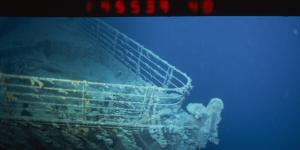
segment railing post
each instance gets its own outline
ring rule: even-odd
[[[86,105],[87,101],[86,103],[87,99],[86,90],[87,82],[88,81],[84,80],[82,82],[82,121],[86,120],[87,119],[86,116]]]
[[[139,75],[140,75],[140,68],[141,70],[140,64],[143,51],[144,50],[140,47],[138,47],[139,55],[138,53],[138,58],[136,66],[136,74]]]
[[[166,88],[169,86],[170,82],[170,80],[171,80],[173,76],[173,72],[174,70],[173,66],[169,66],[167,72],[166,77],[165,75],[165,79],[163,83],[163,87]]]

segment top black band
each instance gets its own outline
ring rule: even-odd
[[[0,15],[3,16],[224,16],[239,15],[237,16],[251,15],[274,16],[272,15],[281,16],[296,16],[300,15],[300,7],[295,0],[0,0]]]

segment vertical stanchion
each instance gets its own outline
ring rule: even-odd
[[[86,119],[86,100],[87,102],[86,97],[86,85],[87,83],[84,79],[82,82],[82,121],[85,121]]]

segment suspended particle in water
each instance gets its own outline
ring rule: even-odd
[[[298,29],[294,28],[293,30],[293,34],[297,36],[298,34]]]

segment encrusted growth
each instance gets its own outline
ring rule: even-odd
[[[221,100],[216,98],[211,100],[207,107],[201,104],[192,103],[187,106],[187,112],[181,108],[181,104],[192,87],[191,80],[187,75],[132,39],[100,20],[91,18],[81,20],[79,24],[76,22],[79,31],[86,33],[88,41],[93,44],[93,49],[97,50],[101,49],[127,67],[129,71],[144,84],[134,84],[139,81],[133,81],[127,84],[119,84],[81,80],[64,79],[55,77],[46,77],[30,75],[4,73],[0,72],[0,118],[5,121],[13,120],[20,122],[32,123],[34,127],[41,125],[33,132],[39,138],[53,144],[54,149],[63,147],[54,135],[50,134],[50,130],[58,132],[69,138],[73,142],[90,144],[89,148],[93,149],[97,147],[91,141],[95,140],[106,149],[181,149],[190,149],[203,148],[209,140],[217,145],[219,142],[217,129],[220,121],[223,104]],[[46,68],[53,74],[60,74],[62,71],[52,67],[48,64]],[[35,64],[26,66],[28,70],[38,70],[34,66],[43,66]],[[44,45],[51,49],[51,41],[39,44]],[[124,72],[117,70],[116,78],[120,78]],[[84,149],[84,145],[80,144],[73,148]],[[19,67],[18,72],[24,71],[23,67]],[[50,128],[44,132],[44,125]],[[42,64],[39,60],[35,60],[36,63]]]

